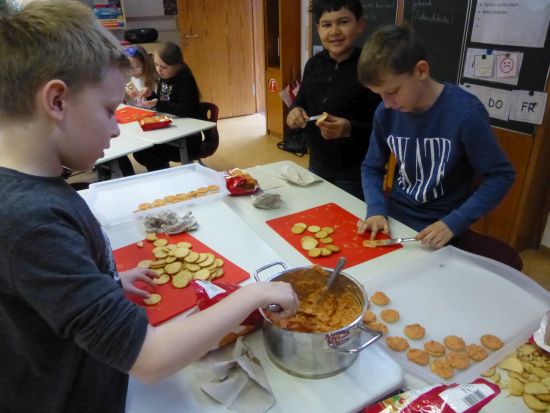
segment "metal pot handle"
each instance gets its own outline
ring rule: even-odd
[[[259,276],[260,272],[261,272],[274,266],[278,265],[282,266],[284,270],[288,270],[287,269],[286,265],[282,262],[275,262],[268,264],[258,269],[254,272],[254,277],[258,283],[264,281],[260,279]]]
[[[354,348],[348,348],[340,347],[335,343],[331,342],[330,337],[331,336],[327,337],[327,344],[333,349],[341,352],[350,353],[357,353],[361,351],[376,341],[382,336],[382,332],[374,330],[372,330],[361,324],[356,327],[367,332],[376,335],[358,347]]]

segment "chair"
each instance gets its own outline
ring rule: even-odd
[[[203,139],[199,149],[195,152],[188,154],[190,161],[197,161],[203,166],[202,158],[205,158],[214,154],[219,145],[219,135],[217,127],[216,125],[215,127],[202,131]],[[219,108],[215,104],[208,102],[200,102],[200,107],[201,119],[217,123]]]

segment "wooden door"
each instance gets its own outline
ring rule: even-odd
[[[191,67],[199,86],[203,101],[210,101],[219,106],[219,117],[231,117],[256,113],[255,88],[255,60],[253,44],[253,0],[178,0],[180,42],[186,63]]]

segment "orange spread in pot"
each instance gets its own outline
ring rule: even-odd
[[[290,282],[299,297],[299,305],[298,312],[290,318],[273,321],[274,325],[281,328],[298,332],[315,333],[324,333],[340,329],[353,323],[362,312],[362,304],[352,283],[346,283],[342,285],[337,281],[330,291],[326,291],[325,287],[329,273],[318,266],[310,268],[298,270],[289,274],[288,279],[282,278],[277,280]]]

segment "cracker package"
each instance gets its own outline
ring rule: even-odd
[[[500,388],[495,384],[480,378],[470,384],[462,385],[454,384],[434,385],[417,390],[408,391],[391,397],[383,401],[370,406],[363,410],[362,413],[412,413],[420,412],[443,413],[477,413],[495,397],[500,393]]]
[[[228,190],[232,196],[239,195],[249,195],[257,192],[259,188],[258,181],[249,174],[244,171],[237,168],[233,169],[225,172],[226,185]]]
[[[197,306],[201,311],[217,303],[241,287],[238,285],[227,283],[203,281],[194,279],[190,283],[194,288],[197,299]],[[210,350],[214,350],[234,342],[240,336],[244,336],[263,324],[263,317],[256,308],[243,322],[238,329],[229,333],[221,339],[217,346]]]

